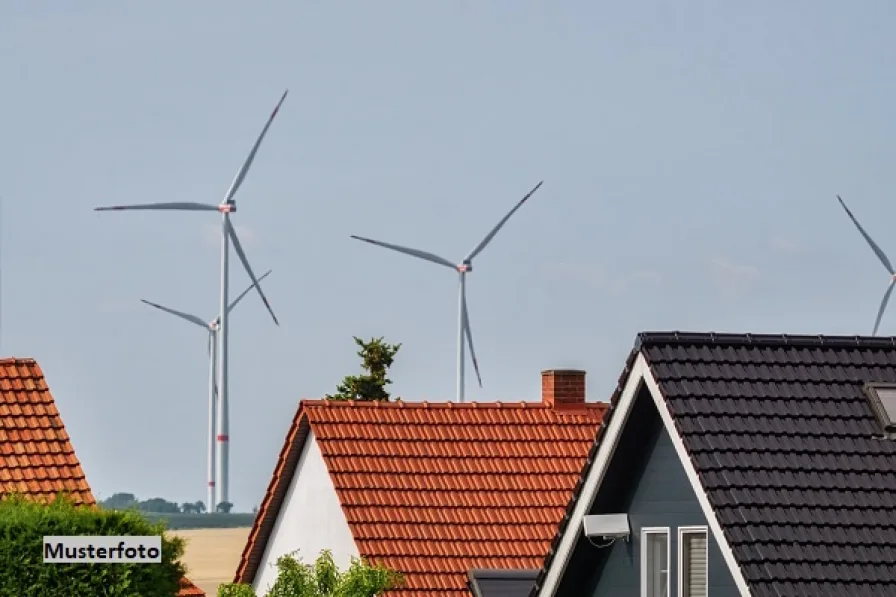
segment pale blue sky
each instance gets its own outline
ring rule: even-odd
[[[409,399],[448,400],[454,396],[455,278],[449,270],[352,241],[350,233],[406,244],[459,260],[536,181],[546,182],[479,258],[469,281],[471,320],[485,387],[467,386],[470,400],[538,400],[540,369],[584,367],[593,399],[609,397],[637,331],[648,329],[869,334],[888,276],[841,211],[834,194],[841,193],[873,236],[896,258],[896,240],[885,235],[896,217],[895,4],[889,1],[617,2],[454,1],[318,2],[83,2],[7,2],[0,5],[0,139],[3,291],[1,351],[7,355],[36,357],[42,365],[90,481],[101,498],[118,490],[189,501],[205,498],[206,346],[202,331],[139,304],[141,297],[212,318],[219,290],[215,214],[95,214],[93,206],[166,200],[218,202],[284,87],[289,96],[238,196],[237,224],[255,271],[274,270],[264,287],[283,326],[275,328],[257,297],[249,296],[232,317],[231,498],[244,511],[260,501],[299,398],[322,396],[358,366],[351,335],[381,335],[404,344],[393,371],[394,392]],[[882,334],[896,331],[896,313],[884,317]],[[247,276],[234,266],[233,284],[243,287]]]

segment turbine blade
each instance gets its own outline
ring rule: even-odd
[[[168,210],[191,211],[219,211],[218,206],[192,202],[167,202],[165,203],[139,204],[137,205],[125,205],[101,207],[94,208],[94,211],[142,210]]]
[[[464,334],[466,338],[474,368],[480,388],[482,387],[482,382],[477,358],[475,353],[468,313],[465,288],[463,294],[463,309],[462,314]]]
[[[211,357],[212,350],[213,336],[213,335],[210,331],[208,335],[208,339],[207,348],[209,357]]]
[[[197,316],[176,310],[142,299],[141,300],[143,303],[188,321],[202,327],[208,329],[208,323]]]
[[[871,336],[876,336],[883,315],[891,295],[896,284],[896,280],[891,280],[888,288],[884,295],[881,303],[879,309],[875,323],[874,329]]]
[[[494,237],[510,218],[542,185],[544,181],[541,181],[512,208],[507,214],[469,254],[464,261],[470,261],[476,257],[491,241]]]
[[[841,205],[867,242],[891,275],[896,275],[896,273],[890,261],[885,254],[859,223],[840,196],[836,195]]]
[[[229,305],[228,309],[228,313],[234,309],[237,305],[255,286],[255,283],[247,288]],[[259,283],[266,278],[273,270],[269,270],[257,279]]]
[[[457,269],[457,265],[446,259],[432,253],[374,240],[358,236],[351,235],[351,238],[371,244],[383,247],[448,267],[452,269]]]
[[[267,132],[285,99],[288,93],[288,88],[284,92],[275,108],[270,115],[264,127],[247,157],[231,184],[226,194],[224,203],[230,203],[233,197],[240,187],[255,158],[257,152]]]
[[[257,291],[267,309],[276,325],[280,325],[266,297],[263,292],[258,279],[256,277],[250,265],[233,226],[230,222],[229,218],[225,218],[228,233],[232,242],[234,248],[249,276],[253,283],[253,286]]]

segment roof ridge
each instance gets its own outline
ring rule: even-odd
[[[896,336],[856,336],[835,335],[765,334],[709,332],[659,331],[645,331],[637,334],[634,346],[636,351],[646,346],[662,344],[703,344],[745,346],[762,346],[777,347],[782,346],[840,348],[887,348],[896,347]]]
[[[609,402],[588,402],[577,404],[564,405],[560,407],[552,406],[539,401],[518,401],[508,402],[500,401],[459,403],[450,401],[441,402],[419,401],[367,401],[345,400],[309,399],[302,399],[299,405],[303,408],[367,408],[400,409],[407,408],[418,409],[447,410],[455,409],[462,410],[491,409],[540,409],[560,411],[571,410],[585,410],[605,408]]]

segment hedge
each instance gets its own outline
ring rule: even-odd
[[[58,497],[49,505],[26,500],[17,496],[6,496],[0,502],[0,597],[174,597],[178,591],[178,583],[186,571],[179,561],[185,547],[181,538],[164,536],[164,524],[148,522],[136,511],[114,511],[75,505],[63,496]],[[162,535],[162,564],[44,564],[43,559],[43,537],[68,535],[109,536],[133,536]]]

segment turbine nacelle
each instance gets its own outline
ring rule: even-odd
[[[236,213],[237,209],[235,202],[231,201],[229,202],[220,204],[217,208],[218,211],[223,214],[226,213]]]
[[[468,273],[472,272],[473,268],[472,263],[468,261],[466,261],[456,266],[458,273]]]

